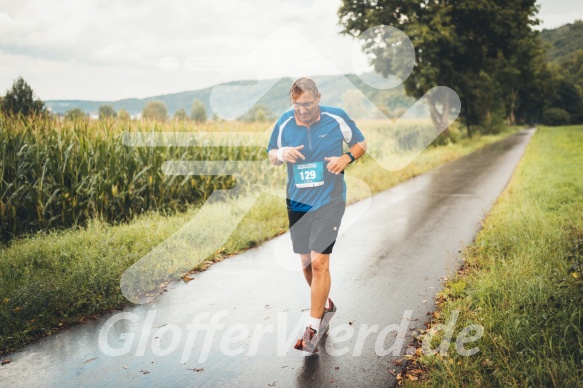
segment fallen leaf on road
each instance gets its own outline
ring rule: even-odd
[[[187,274],[182,277],[182,280],[187,283],[193,280],[194,280],[194,276],[196,275],[192,274]]]
[[[411,380],[413,381],[417,381],[418,379],[419,378],[410,374],[405,375]]]
[[[89,359],[83,362],[83,364],[86,364],[92,361],[93,361],[99,357],[93,357],[95,358]]]
[[[12,361],[9,359],[5,359],[1,361],[0,365],[4,365],[9,363]]]

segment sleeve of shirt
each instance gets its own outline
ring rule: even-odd
[[[280,117],[276,123],[272,132],[268,145],[267,150],[268,154],[270,150],[279,148],[277,143],[279,134],[279,129],[280,123],[282,118]]]
[[[342,111],[342,116],[343,118],[350,128],[352,132],[352,134],[351,138],[349,142],[347,142],[348,146],[351,147],[355,144],[364,141],[365,139],[364,135],[362,133],[355,123],[348,115],[345,111]]]

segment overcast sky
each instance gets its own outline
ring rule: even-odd
[[[64,0],[0,0],[0,94],[10,87],[14,79],[20,75],[30,84],[41,99],[71,99],[114,100],[131,97],[144,97],[202,88],[224,81],[240,79],[361,72],[366,70],[366,61],[354,47],[354,39],[339,35],[336,13],[341,0],[198,0],[194,1]],[[539,0],[543,28],[553,28],[583,17],[582,0]]]

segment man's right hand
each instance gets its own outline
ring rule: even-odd
[[[286,147],[283,152],[282,154],[282,158],[284,162],[293,163],[297,163],[295,162],[299,159],[305,160],[305,158],[300,151],[300,150],[304,148],[304,144],[296,147]]]

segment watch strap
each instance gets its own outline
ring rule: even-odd
[[[344,153],[349,156],[351,160],[349,163],[349,164],[355,161],[355,159],[351,152],[349,150],[348,152]]]

